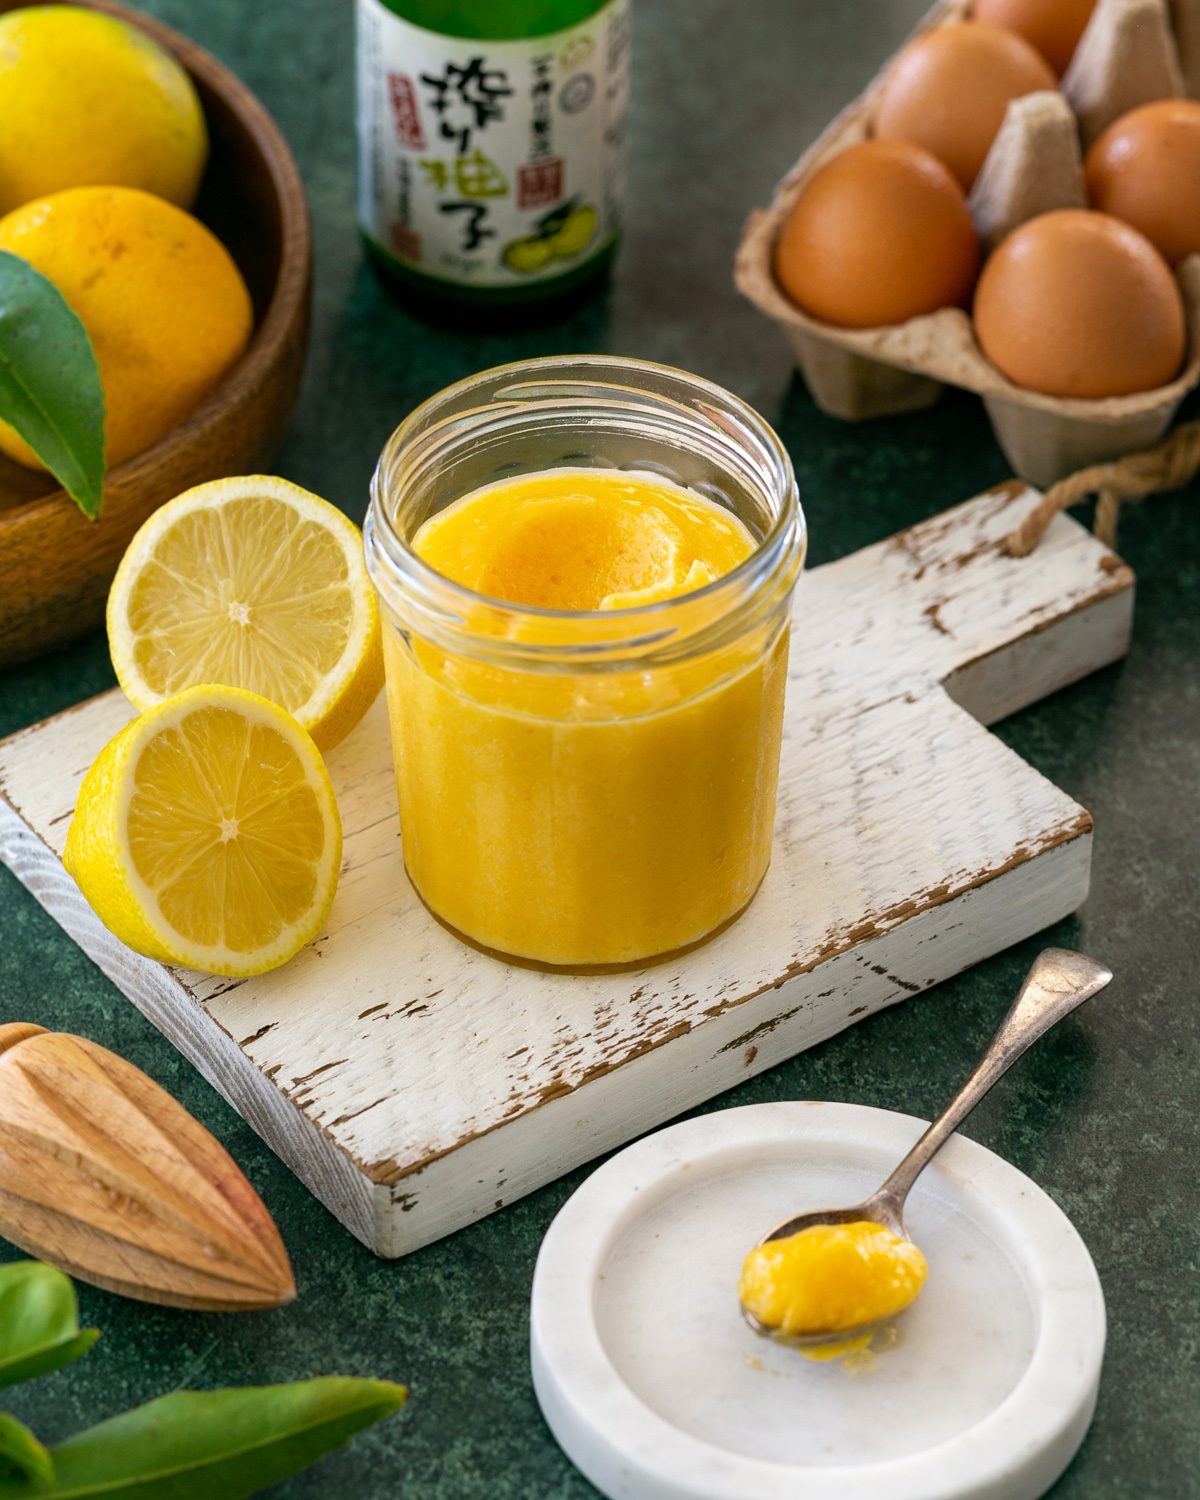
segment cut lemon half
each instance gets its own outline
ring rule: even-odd
[[[121,687],[134,706],[144,710],[198,683],[217,683],[243,688],[276,702],[293,715],[323,750],[335,745],[360,720],[382,686],[383,670],[377,601],[365,567],[360,530],[333,505],[284,480],[266,475],[216,480],[190,489],[155,511],[134,536],[117,571],[108,599],[107,622],[111,658]]]
[[[284,962],[318,934],[328,915],[337,884],[342,844],[341,826],[333,791],[320,751],[299,724],[273,702],[238,689],[204,685],[187,690],[133,719],[99,754],[83,780],[66,842],[64,864],[103,923],[129,947],[156,960],[231,976],[258,973]]]

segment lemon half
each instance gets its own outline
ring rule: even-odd
[[[262,972],[285,961],[318,934],[329,913],[339,873],[343,837],[335,798],[322,757],[306,732],[278,706],[254,694],[222,686],[198,686],[156,706],[132,721],[102,750],[84,778],[66,841],[64,864],[103,923],[132,949],[160,961],[232,976]]]
[[[284,480],[266,475],[216,480],[188,490],[156,511],[134,536],[120,564],[109,595],[107,620],[110,654],[121,687],[136,707],[146,709],[198,683],[220,683],[257,693],[284,707],[327,750],[357,723],[382,687],[383,669],[377,601],[366,570],[359,529],[331,504]]]

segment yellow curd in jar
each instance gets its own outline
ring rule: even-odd
[[[918,1246],[877,1223],[863,1220],[839,1225],[816,1224],[795,1234],[755,1246],[743,1263],[738,1292],[743,1306],[767,1327],[791,1336],[820,1336],[848,1331],[898,1314],[916,1300],[927,1276],[927,1264]]]
[[[640,663],[623,656],[612,671],[582,671],[567,651],[566,666],[535,670],[435,644],[415,631],[385,630],[387,680],[406,867],[421,897],[439,918],[479,946],[542,965],[580,969],[632,964],[680,950],[711,935],[746,907],[766,872],[771,848],[787,654],[786,610],[775,609],[740,632],[717,632],[712,649],[682,653],[678,660]],[[730,510],[652,473],[600,469],[558,469],[497,482],[465,495],[425,521],[412,538],[411,549],[437,572],[484,597],[471,604],[470,627],[478,636],[571,644],[571,616],[505,615],[489,599],[543,611],[582,612],[578,639],[621,641],[629,632],[620,612],[679,597],[723,577],[752,553],[756,539]]]

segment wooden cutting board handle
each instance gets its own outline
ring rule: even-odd
[[[123,1295],[160,1304],[207,1310],[242,1310],[282,1305],[296,1297],[287,1251],[265,1206],[227,1152],[165,1091],[121,1057],[83,1038],[19,1022],[0,1026],[0,1233],[28,1252],[78,1278]]]

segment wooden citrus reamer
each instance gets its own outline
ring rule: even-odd
[[[91,1041],[20,1022],[0,1025],[0,1235],[78,1278],[140,1300],[196,1309],[241,1310],[274,1306],[294,1300],[295,1287],[286,1251],[267,1209],[227,1152],[173,1098],[135,1067]]]

